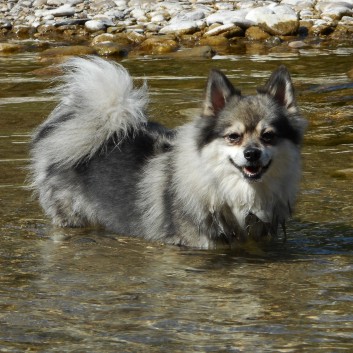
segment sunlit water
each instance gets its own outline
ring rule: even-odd
[[[186,250],[119,236],[94,229],[53,229],[25,187],[29,134],[48,114],[56,102],[42,90],[50,86],[50,80],[35,75],[31,72],[41,66],[35,53],[0,57],[0,292],[0,352],[303,352],[353,352],[353,202],[352,177],[340,178],[339,170],[353,168],[353,90],[346,74],[353,66],[351,58],[353,50],[348,48],[319,48],[293,52],[262,55],[249,53],[216,57],[212,60],[181,61],[145,58],[122,62],[135,78],[148,79],[151,95],[150,116],[169,126],[179,125],[196,113],[202,99],[204,85],[209,68],[221,68],[244,93],[253,93],[279,64],[289,66],[298,92],[298,100],[304,114],[310,122],[303,152],[304,168],[301,192],[294,217],[288,226],[288,242],[284,245],[280,242],[266,249],[246,249],[235,252]]]

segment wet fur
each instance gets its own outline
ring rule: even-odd
[[[278,68],[257,95],[244,97],[221,72],[214,70],[210,74],[207,84],[202,114],[191,122],[172,131],[147,119],[143,111],[148,100],[145,86],[138,89],[133,87],[131,78],[123,67],[97,58],[75,58],[64,64],[63,83],[56,89],[60,102],[49,117],[34,133],[31,151],[31,172],[32,188],[37,192],[41,205],[54,224],[60,226],[84,226],[90,224],[100,225],[116,233],[142,237],[146,239],[200,248],[214,248],[222,244],[232,244],[250,238],[257,240],[268,235],[276,236],[279,225],[284,224],[294,206],[300,177],[300,146],[306,123],[297,108],[290,76],[284,67]],[[249,162],[243,158],[246,148],[258,149],[262,156],[257,162]],[[276,144],[266,145],[261,134],[269,127],[276,132]],[[261,170],[261,175],[252,180],[243,171]],[[235,143],[228,138],[235,135],[234,131],[242,137]],[[266,159],[272,159],[267,171],[263,165]]]

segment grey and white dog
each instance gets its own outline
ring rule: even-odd
[[[300,147],[306,124],[297,107],[290,75],[285,67],[281,66],[272,74],[265,86],[252,96],[243,96],[220,71],[212,70],[208,78],[202,112],[193,121],[173,130],[147,120],[144,110],[148,100],[146,87],[134,88],[131,77],[123,67],[99,58],[73,58],[63,65],[65,71],[62,84],[55,89],[60,102],[48,118],[34,133],[31,149],[31,168],[32,186],[39,196],[40,203],[55,225],[74,227],[95,224],[114,232],[172,244],[201,248],[214,248],[226,244],[233,245],[250,238],[257,240],[269,236],[276,236],[279,226],[284,225],[294,205],[301,173]]]

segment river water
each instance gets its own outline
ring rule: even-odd
[[[185,60],[141,58],[122,62],[135,78],[148,80],[151,94],[150,116],[170,126],[179,125],[196,113],[202,99],[204,85],[209,68],[221,68],[244,93],[253,93],[279,64],[285,64],[291,71],[298,93],[298,100],[304,114],[310,122],[303,150],[304,170],[301,191],[293,219],[288,224],[288,239],[286,245],[279,242],[265,249],[250,248],[233,252],[186,250],[119,236],[95,229],[53,229],[25,185],[29,134],[47,115],[55,104],[52,97],[42,91],[51,85],[50,79],[33,74],[34,70],[42,67],[35,52],[0,57],[0,344],[0,352],[348,352],[353,352],[353,174],[348,170],[353,167],[353,88],[346,74],[353,67],[351,47],[317,47],[296,51],[272,53],[246,50],[234,54],[217,56],[210,60]]]

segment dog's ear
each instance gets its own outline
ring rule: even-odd
[[[241,95],[240,91],[236,89],[224,74],[220,70],[213,69],[210,73],[208,79],[206,89],[204,105],[203,112],[203,116],[216,116],[224,107],[227,102],[231,96],[236,94]]]
[[[285,66],[281,65],[278,69],[274,71],[267,82],[264,87],[258,89],[258,93],[268,94],[272,96],[280,105],[286,108],[289,112],[294,113],[298,111],[297,106],[295,98],[294,88],[292,82],[289,72]]]

